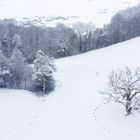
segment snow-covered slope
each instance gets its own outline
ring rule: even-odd
[[[72,26],[72,24],[78,22],[79,18],[78,16],[65,16],[67,17],[63,16],[47,16],[49,17],[45,16],[47,17],[43,16],[36,16],[34,17],[26,17],[20,20],[20,22],[19,20],[17,24],[23,26],[28,27],[32,25],[36,26],[47,27],[45,26],[50,27],[54,27],[58,24],[60,23],[64,24],[68,26]]]
[[[105,23],[108,23],[113,15],[120,10],[127,8],[129,6],[133,6],[137,5],[140,1],[138,0],[0,0],[0,18],[12,18],[21,19],[24,17],[30,17],[29,21],[31,20],[32,22],[32,17],[38,16],[39,17],[57,17],[55,16],[66,17],[77,16],[81,18],[77,19],[76,18],[76,22],[78,20],[82,22],[92,22],[98,26],[98,27],[102,27]],[[49,21],[49,25],[51,22],[53,24],[59,22],[65,23],[66,21],[67,20],[56,21],[50,22]],[[42,22],[39,22],[48,25],[48,22],[43,22],[45,21],[42,18]],[[67,21],[67,22],[71,23],[71,19]],[[73,19],[72,22],[74,21]]]
[[[138,113],[132,115],[128,117],[125,116],[123,109],[119,104],[107,103],[103,100],[101,94],[100,96],[99,91],[103,88],[106,81],[106,77],[111,70],[117,68],[124,68],[125,66],[134,67],[139,66],[140,54],[139,56],[140,48],[140,37],[125,42],[114,45],[110,47],[94,51],[89,52],[85,54],[70,57],[56,60],[57,71],[55,74],[55,79],[57,79],[57,86],[55,91],[46,97],[38,97],[34,96],[29,92],[17,90],[0,90],[0,140],[139,140],[140,136],[139,132],[140,128],[139,121],[140,123],[140,114]]]

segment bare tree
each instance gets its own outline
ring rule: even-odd
[[[132,113],[132,110],[139,109],[140,107],[140,68],[136,68],[135,70],[130,70],[128,67],[124,69],[126,70],[120,70],[112,71],[108,78],[107,89],[107,90],[102,93],[106,95],[107,95],[108,99],[110,99],[110,100],[121,104],[125,107],[126,113],[126,115],[128,115]]]
[[[91,41],[91,37],[93,33],[95,30],[95,25],[91,23],[84,23],[78,22],[74,24],[73,23],[73,28],[75,31],[77,35],[78,39],[79,49],[79,53],[84,52],[85,52],[86,49],[90,49]],[[85,40],[88,40],[87,43],[88,41],[88,45],[86,47],[85,43]],[[87,47],[88,47],[89,48],[84,48]]]

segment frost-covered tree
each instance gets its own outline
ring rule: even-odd
[[[77,35],[78,39],[79,53],[84,52],[86,52],[86,50],[90,50],[91,48],[91,37],[93,33],[95,30],[95,25],[94,25],[91,23],[84,23],[78,22],[73,24],[73,28],[75,31]]]
[[[33,74],[34,88],[33,86],[34,90],[43,92],[44,93],[45,93],[54,89],[54,83],[53,76],[53,72],[55,68],[51,60],[51,59],[40,50],[37,53],[36,58],[33,63],[34,67],[33,65]]]
[[[131,114],[132,110],[139,109],[140,107],[140,68],[134,69],[136,70],[131,70],[128,68],[124,69],[126,70],[122,70],[112,71],[108,78],[107,89],[106,91],[102,92],[103,94],[107,95],[108,99],[115,102],[122,104],[125,108],[126,112],[127,115]]]
[[[10,69],[9,68],[9,64],[7,59],[0,50],[0,87],[2,88],[6,88],[7,87],[9,82],[9,78],[11,77]]]
[[[9,42],[7,37],[3,37],[1,40],[2,48],[1,46],[2,52],[6,58],[9,58],[10,56],[10,49]]]
[[[20,88],[23,86],[21,85],[25,78],[26,70],[27,66],[25,62],[26,59],[25,59],[23,55],[19,49],[15,48],[10,59],[11,73],[12,73],[11,84],[12,86],[13,84],[14,88]]]
[[[21,38],[19,34],[15,34],[12,40],[12,43],[13,47],[20,48],[22,44]]]
[[[69,51],[70,53],[68,45],[66,44],[67,43],[62,40],[58,40],[58,45],[59,47],[57,53],[59,57],[63,57],[68,56]]]

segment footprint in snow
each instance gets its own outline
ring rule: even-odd
[[[42,99],[43,102],[46,102],[46,99]]]
[[[114,135],[117,135],[117,133],[112,131],[113,130],[108,129],[101,124],[100,125],[100,121],[99,123],[96,117],[96,112],[100,109],[101,109],[103,105],[110,103],[109,101],[105,101],[107,102],[103,102],[103,103],[98,105],[94,110],[93,115],[94,121],[95,119],[96,124],[98,124],[100,128],[104,129],[107,133],[110,133]],[[132,135],[128,136],[131,137],[131,136]]]
[[[35,122],[32,121],[28,122],[28,125],[33,125],[34,123]]]
[[[40,116],[38,115],[34,116],[33,115],[33,119],[36,119]]]

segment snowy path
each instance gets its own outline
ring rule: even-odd
[[[139,132],[140,128],[139,121],[140,123],[140,114],[135,114],[129,117],[130,118],[125,117],[123,108],[119,105],[113,104],[104,104],[102,97],[98,92],[103,88],[106,81],[106,77],[109,72],[113,68],[122,67],[127,66],[134,67],[138,65],[138,58],[140,61],[140,54],[139,56],[140,49],[139,44],[140,38],[137,39],[116,45],[112,47],[103,49],[96,51],[91,52],[81,55],[57,60],[56,63],[58,70],[55,74],[55,79],[58,81],[56,91],[44,98],[39,98],[30,94],[28,94],[29,92],[17,90],[0,90],[0,140],[94,140],[139,140],[140,136]],[[136,54],[132,57],[130,57],[132,52]]]

